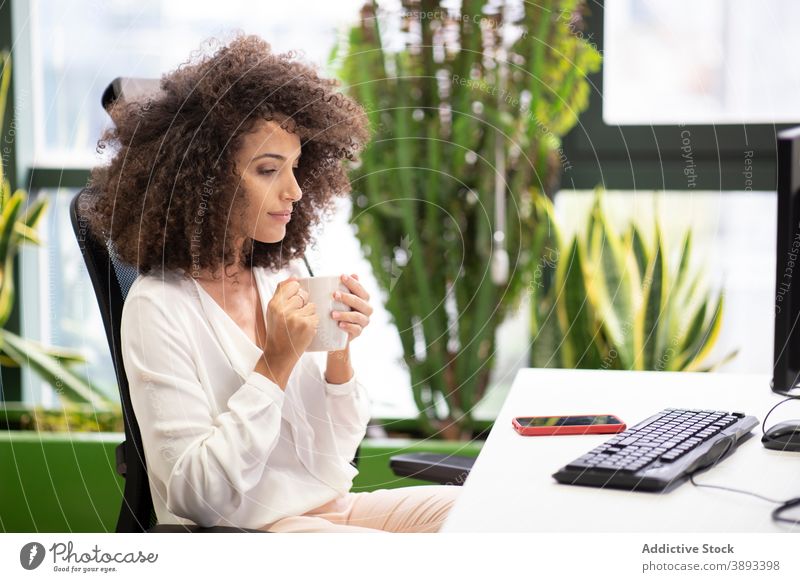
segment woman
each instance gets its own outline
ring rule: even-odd
[[[226,525],[274,531],[438,531],[460,488],[436,485],[350,493],[356,469],[351,463],[369,420],[368,396],[350,364],[349,343],[361,335],[373,310],[357,275],[341,277],[349,292],[337,298],[352,310],[331,314],[348,333],[347,348],[327,353],[324,370],[317,353],[307,352],[321,314],[295,279],[309,275],[300,266],[312,229],[350,187],[343,163],[355,160],[369,137],[363,108],[336,91],[337,81],[319,78],[314,69],[285,55],[274,55],[263,39],[240,36],[211,54],[196,58],[161,79],[161,93],[143,103],[116,103],[110,112],[115,124],[99,142],[114,151],[109,164],[93,171],[92,186],[96,197],[88,217],[90,229],[110,238],[121,260],[138,266],[140,274],[127,295],[121,322],[122,351],[133,405],[142,435],[156,514],[160,523],[193,523],[203,526]]]

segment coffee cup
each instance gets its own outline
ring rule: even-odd
[[[305,351],[335,351],[344,349],[347,345],[348,333],[338,325],[338,321],[332,318],[331,311],[352,311],[349,306],[333,298],[333,293],[337,290],[343,293],[351,292],[341,281],[338,275],[303,277],[297,280],[300,285],[309,295],[308,301],[315,304],[317,314],[319,318],[319,327],[315,336]]]

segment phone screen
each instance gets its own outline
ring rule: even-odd
[[[583,416],[561,416],[539,417],[521,417],[517,419],[520,425],[524,427],[572,426],[606,425],[611,424],[619,424],[619,419],[610,415],[585,415]]]

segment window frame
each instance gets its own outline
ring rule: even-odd
[[[602,116],[603,78],[604,64],[599,71],[588,76],[591,89],[588,108],[582,113],[576,126],[563,140],[564,152],[573,167],[569,172],[562,175],[561,188],[590,189],[600,185],[607,189],[624,190],[732,190],[775,191],[777,182],[776,173],[777,156],[776,139],[777,132],[799,124],[764,124],[756,123],[734,124],[612,125],[605,123]],[[604,37],[604,6],[602,0],[587,0],[583,34],[603,55]],[[752,176],[750,183],[745,183],[745,152],[752,152],[748,159]],[[681,149],[685,139],[689,141],[691,159],[684,158]],[[684,173],[690,162],[694,175],[692,180]]]

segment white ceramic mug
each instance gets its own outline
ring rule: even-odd
[[[351,292],[341,281],[339,275],[307,277],[298,280],[300,287],[309,293],[308,301],[315,304],[317,314],[319,318],[319,327],[315,336],[305,351],[335,351],[344,349],[347,344],[348,333],[339,326],[339,321],[332,319],[331,311],[352,311],[349,306],[333,298],[333,294],[337,289],[343,293]]]

